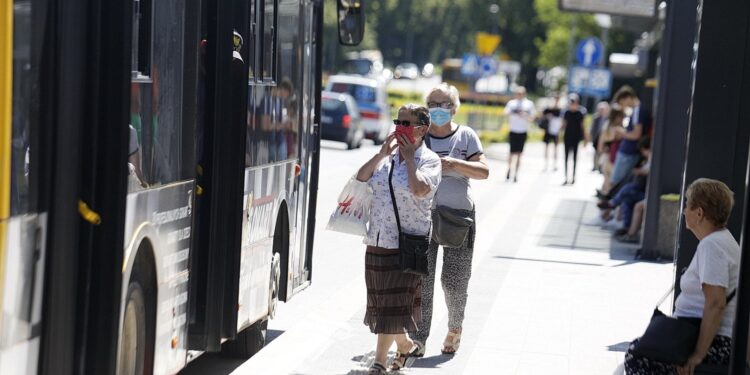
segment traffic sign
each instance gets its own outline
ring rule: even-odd
[[[495,50],[501,42],[501,36],[496,34],[490,34],[483,32],[477,32],[476,35],[476,47],[478,55],[487,56],[493,54]]]
[[[497,64],[494,58],[490,57],[482,57],[480,60],[480,68],[479,72],[481,76],[490,76],[496,74],[497,70]]]
[[[593,66],[599,63],[603,54],[603,46],[601,41],[597,38],[591,37],[580,41],[576,49],[576,58],[578,63],[584,66]]]
[[[569,71],[568,87],[568,91],[577,93],[581,95],[597,97],[605,97],[610,96],[612,75],[608,69],[594,67],[578,66],[572,66]]]
[[[461,69],[461,73],[466,76],[474,76],[478,73],[480,68],[479,63],[479,57],[474,54],[464,54]]]

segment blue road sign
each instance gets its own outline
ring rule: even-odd
[[[568,91],[577,93],[580,95],[590,96],[602,98],[610,96],[612,76],[608,69],[594,67],[578,66],[573,66],[569,68],[568,87]]]
[[[474,76],[478,74],[480,69],[479,58],[476,54],[464,54],[461,69],[461,74],[468,76]]]
[[[495,60],[491,57],[482,57],[480,60],[480,68],[479,73],[483,76],[490,76],[496,74],[497,70],[497,64]]]
[[[585,66],[593,66],[599,63],[603,54],[603,46],[601,41],[597,38],[591,37],[580,41],[576,49],[576,59],[579,64]]]

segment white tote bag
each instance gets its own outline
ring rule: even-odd
[[[330,218],[326,229],[349,234],[362,236],[366,236],[367,232],[367,225],[370,215],[370,209],[372,197],[372,191],[367,182],[358,181],[356,177],[352,177],[348,182],[339,196],[337,202],[337,206]]]

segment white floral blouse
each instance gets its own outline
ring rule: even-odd
[[[423,144],[415,153],[415,158],[417,169],[428,181],[430,188],[430,192],[422,198],[415,197],[409,190],[408,183],[408,172],[406,164],[402,162],[397,150],[390,158],[384,159],[376,169],[368,183],[373,188],[373,196],[370,214],[369,229],[364,241],[366,245],[392,249],[398,249],[398,229],[389,188],[389,176],[391,165],[391,160],[395,159],[395,169],[393,175],[393,184],[403,232],[410,234],[429,234],[431,227],[431,207],[433,198],[441,179],[441,163],[439,157]]]

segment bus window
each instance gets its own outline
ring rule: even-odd
[[[133,5],[132,34],[132,71],[134,77],[150,75],[152,16],[152,0],[134,0]]]
[[[277,0],[264,0],[263,19],[263,34],[262,38],[263,44],[261,49],[262,53],[262,81],[275,81],[276,77],[276,55],[277,51],[276,40],[276,26],[277,4]]]
[[[184,154],[193,150],[183,149],[184,132],[182,115],[183,105],[182,89],[183,79],[182,68],[184,53],[184,43],[174,41],[182,41],[184,37],[184,19],[181,15],[181,9],[178,1],[172,0],[151,2],[154,14],[159,16],[153,20],[150,41],[143,43],[153,46],[150,64],[150,75],[148,80],[137,80],[133,82],[132,92],[138,92],[139,119],[141,123],[139,134],[144,178],[149,185],[158,186],[186,179],[193,176],[183,175],[193,168],[183,168]]]
[[[257,0],[249,0],[249,35],[246,43],[248,50],[248,61],[246,62],[248,65],[249,82],[251,83],[255,81],[257,76],[256,70],[255,50],[256,48],[258,24],[257,20],[256,3]]]

